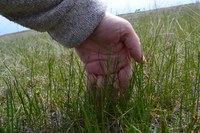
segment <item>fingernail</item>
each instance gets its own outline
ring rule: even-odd
[[[147,63],[146,59],[143,55],[142,59],[142,63],[145,64]]]

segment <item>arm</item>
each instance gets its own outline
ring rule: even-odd
[[[28,0],[0,0],[0,14],[4,16],[10,20],[35,30],[43,32],[47,31],[53,39],[57,41],[63,45],[68,48],[76,47],[86,39],[94,30],[101,21],[104,15],[105,10],[105,6],[99,1],[93,0],[48,0],[44,1],[40,0],[36,0],[32,1]]]
[[[103,85],[106,78],[110,73],[112,77],[116,79],[114,84],[115,88],[125,88],[129,87],[130,79],[132,76],[132,67],[131,58],[134,58],[136,62],[146,63],[146,61],[142,54],[142,50],[139,39],[133,28],[129,22],[119,17],[106,13],[105,12],[105,7],[100,1],[96,0],[47,0],[44,2],[41,0],[0,0],[0,14],[1,14],[11,20],[27,27],[40,31],[46,31],[57,41],[62,44],[66,47],[76,47],[76,51],[82,61],[86,67],[88,82],[88,89],[93,83],[97,82],[97,85],[101,87]],[[111,67],[108,62],[111,58]]]

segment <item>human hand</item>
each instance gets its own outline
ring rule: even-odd
[[[111,76],[111,78],[116,77],[114,84],[114,88],[118,89],[123,88],[127,88],[130,83],[130,79],[132,76],[132,66],[131,59],[133,58],[136,62],[141,63],[147,63],[143,55],[139,38],[132,27],[130,23],[124,19],[121,18],[108,13],[106,13],[103,19],[99,25],[95,30],[81,45],[76,48],[76,51],[85,66],[87,74],[87,87],[90,88],[92,84],[97,83],[97,87],[102,87],[107,76]]]

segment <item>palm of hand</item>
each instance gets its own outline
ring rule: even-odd
[[[129,86],[129,82],[132,75],[131,57],[133,57],[137,62],[141,62],[142,56],[143,58],[139,39],[135,33],[131,25],[127,21],[123,19],[107,13],[100,24],[92,35],[83,42],[80,46],[76,48],[76,51],[82,61],[85,65],[86,71],[88,75],[87,82],[88,88],[90,88],[90,85],[96,82],[99,87],[103,87],[105,79],[108,75],[116,78],[114,85],[115,88],[125,88]],[[145,59],[143,59],[142,63],[145,63]]]

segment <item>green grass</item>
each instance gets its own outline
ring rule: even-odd
[[[73,49],[67,50],[50,39],[47,34],[35,34],[23,37],[1,37],[0,42],[0,132],[84,132],[110,132],[147,133],[152,132],[156,133],[179,132],[200,132],[200,5],[195,5],[183,6],[175,8],[165,9],[126,15],[126,17],[133,25],[136,31],[140,37],[143,45],[143,50],[148,62],[145,66],[137,64],[133,61],[133,76],[130,87],[125,95],[124,93],[118,101],[112,100],[113,94],[113,90],[112,85],[107,84],[102,88],[94,88],[93,90],[98,91],[98,95],[88,95],[85,82],[86,76],[84,69]],[[96,99],[100,99],[101,103],[100,107],[96,107]]]

